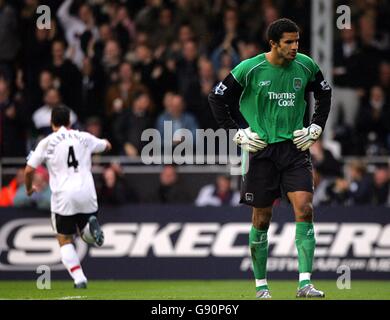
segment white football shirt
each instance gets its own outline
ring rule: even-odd
[[[96,192],[93,177],[91,171],[91,154],[105,151],[107,145],[106,140],[100,139],[86,132],[81,132],[77,130],[69,130],[62,126],[57,132],[54,132],[39,142],[35,150],[30,156],[27,162],[28,165],[34,168],[38,167],[41,163],[45,162],[49,172],[50,180],[49,182],[52,193],[51,200],[51,212],[66,216],[73,215],[79,213],[91,213],[96,212],[98,208]]]

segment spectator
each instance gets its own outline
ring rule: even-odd
[[[62,105],[61,97],[59,91],[54,88],[50,88],[45,94],[44,99],[45,105],[36,110],[33,114],[33,121],[35,128],[38,132],[38,134],[41,134],[45,136],[51,132],[51,115],[52,109],[58,106]],[[70,121],[73,126],[77,121],[77,115],[71,110]]]
[[[163,98],[164,93],[168,91],[176,89],[176,76],[170,72],[164,65],[155,59],[154,59],[152,51],[150,47],[144,44],[141,44],[136,47],[135,51],[135,55],[136,61],[134,65],[134,70],[138,73],[140,78],[140,82],[146,86],[151,94],[152,94],[152,98],[156,103],[160,104]]]
[[[78,115],[80,110],[81,104],[81,83],[82,79],[81,74],[77,67],[69,60],[65,58],[65,43],[60,40],[55,40],[52,45],[52,59],[51,63],[49,67],[56,79],[59,83],[59,87],[64,103],[74,110]]]
[[[85,55],[85,52],[83,52],[81,44],[82,35],[87,32],[89,32],[93,39],[97,39],[98,35],[98,30],[95,24],[93,13],[89,5],[85,4],[81,4],[78,9],[78,16],[75,16],[70,13],[70,7],[72,6],[73,0],[65,0],[59,8],[57,12],[57,16],[65,32],[66,39],[69,45],[69,55],[73,63],[81,69],[83,59]]]
[[[260,24],[259,22],[256,24],[257,28],[255,35],[257,42],[260,43],[261,48],[265,51],[269,48],[269,45],[266,33],[267,27],[269,25],[277,19],[281,18],[281,14],[279,10],[273,5],[272,1],[264,1],[260,2],[261,8],[259,12],[260,18]]]
[[[49,185],[49,176],[47,170],[43,166],[39,166],[36,170],[33,179],[33,185],[36,189],[36,192],[32,196],[28,196],[24,185],[20,185],[14,198],[14,206],[21,208],[36,208],[44,210],[50,210],[51,191]]]
[[[125,110],[120,114],[114,124],[114,131],[116,134],[116,139],[121,151],[128,156],[139,156],[145,143],[141,141],[141,136],[144,130],[152,127],[151,111],[153,108],[153,104],[150,96],[146,93],[140,93],[135,96],[133,106]]]
[[[238,13],[236,8],[226,8],[223,14],[223,25],[215,34],[214,32],[214,37],[212,41],[211,46],[212,52],[218,48],[225,50],[231,49],[237,52],[238,50],[238,42],[242,37],[242,35],[239,26],[239,20]],[[218,69],[215,65],[213,66]]]
[[[9,184],[5,186],[0,189],[0,207],[6,207],[13,206],[13,201],[19,187],[24,185],[24,171],[21,167],[17,172],[16,176],[11,180]]]
[[[379,69],[378,84],[381,86],[386,95],[386,101],[390,101],[390,62],[386,61],[384,61],[380,64]]]
[[[112,39],[105,42],[102,60],[101,61],[101,65],[103,69],[107,83],[110,85],[117,83],[119,79],[119,67],[122,61],[122,54],[119,43],[115,40]]]
[[[119,83],[112,85],[108,88],[105,100],[106,100],[106,114],[111,117],[116,115],[120,113],[124,110],[128,108],[133,104],[135,95],[141,92],[147,92],[145,86],[139,84],[135,79],[133,73],[133,69],[130,63],[126,62],[122,62],[120,66],[119,71]]]
[[[201,100],[200,104],[196,110],[194,110],[194,114],[199,121],[201,128],[206,129],[210,128],[216,130],[219,128],[215,120],[208,103],[208,95],[216,84],[217,83],[216,76],[213,66],[210,60],[203,58],[199,60],[198,66],[200,86],[201,92]]]
[[[158,19],[159,12],[162,5],[162,0],[146,0],[144,5],[142,9],[137,12],[135,19],[136,25],[138,30],[145,32],[151,33],[155,31],[154,26],[155,23]]]
[[[125,5],[119,5],[115,11],[114,10],[115,14],[111,18],[111,27],[115,34],[120,44],[122,51],[126,52],[135,40],[136,36],[136,29],[134,21],[130,17]]]
[[[44,71],[49,70],[48,62],[51,60],[51,45],[52,38],[55,34],[56,30],[53,24],[53,29],[49,30],[45,29],[39,29],[35,27],[36,20],[34,20],[34,34],[30,37],[26,37],[26,42],[24,43],[22,55],[23,59],[23,63],[22,63],[26,77],[26,84],[32,98],[32,105],[35,109],[41,104],[35,99],[37,95],[39,99],[40,90],[38,87],[40,83],[40,76]]]
[[[371,15],[366,13],[361,16],[358,21],[359,31],[359,38],[361,45],[359,53],[359,62],[357,70],[358,70],[359,74],[358,80],[360,80],[360,87],[364,89],[364,94],[366,94],[371,86],[376,82],[378,70],[380,62],[384,57],[384,49],[381,45],[382,42],[376,38],[377,34],[376,19]],[[370,61],[370,63],[366,63],[366,61]],[[364,75],[363,77],[360,75]]]
[[[176,171],[175,167],[171,165],[165,165],[160,174],[160,180],[159,184],[157,188],[148,198],[149,201],[155,203],[168,204],[191,203],[191,198],[188,192],[186,187],[180,180]]]
[[[198,45],[195,41],[191,40],[190,41],[186,41],[183,45],[181,53],[181,57],[178,59],[176,68],[178,85],[178,89],[179,93],[183,96],[185,102],[189,110],[196,110],[200,103],[200,91],[198,69],[198,60],[199,58]]]
[[[324,176],[317,170],[315,166],[313,166],[313,181],[314,185],[313,202],[313,206],[315,207],[323,205],[331,205],[331,194],[336,191],[332,190],[335,186],[335,178],[332,178]],[[333,196],[333,200],[337,203],[337,199]]]
[[[185,106],[183,98],[181,95],[175,94],[168,92],[164,98],[164,104],[165,110],[158,118],[156,123],[156,127],[160,133],[161,137],[165,137],[164,134],[164,122],[169,122],[172,126],[172,131],[173,135],[180,130],[184,128],[190,130],[193,138],[195,139],[196,135],[196,130],[198,127],[197,121],[193,115],[185,111]],[[172,142],[170,141],[164,141],[164,146]],[[173,141],[174,144],[179,142],[182,140]],[[165,135],[169,137],[169,134]]]
[[[332,111],[329,115],[325,132],[325,137],[329,139],[334,139],[336,134],[334,131],[337,124],[340,113],[344,113],[344,124],[353,129],[355,125],[355,119],[357,114],[359,103],[359,98],[358,89],[360,86],[359,77],[360,79],[359,68],[359,53],[360,47],[356,35],[356,30],[354,26],[349,29],[342,29],[340,32],[340,40],[336,41],[333,54],[335,59],[334,62],[333,74],[334,78],[334,91],[333,96]]]
[[[386,165],[382,165],[384,166],[379,166],[375,169],[373,177],[374,182],[374,186],[372,204],[375,205],[390,205],[389,201],[390,199],[390,178],[389,167]]]
[[[233,69],[235,65],[239,64],[239,39],[242,39],[242,35],[239,29],[239,22],[237,10],[232,8],[225,9],[223,23],[224,23],[223,30],[219,31],[216,35],[214,39],[213,51],[211,55],[211,60],[212,60],[214,69],[218,71],[222,67],[229,67],[229,69]],[[228,65],[222,61],[227,60],[229,61]]]
[[[20,40],[18,36],[18,20],[15,13],[14,9],[10,5],[6,4],[6,0],[0,0],[0,44],[1,42],[0,51],[0,73],[4,74],[8,80],[12,80],[14,76],[12,65],[20,47]]]
[[[323,140],[318,140],[310,149],[310,153],[312,158],[313,166],[320,175],[324,177],[336,177],[342,175],[342,166],[340,162],[336,160],[332,153],[323,146]]]
[[[122,176],[120,167],[116,165],[111,165],[103,170],[102,181],[100,188],[98,190],[99,197],[98,198],[102,205],[123,205],[127,203],[133,203],[138,202],[138,198],[133,189],[129,188]]]
[[[205,185],[207,186],[202,187],[195,201],[195,206],[221,206],[225,205],[234,206],[238,206],[240,199],[240,194],[238,191],[234,191],[231,186],[230,176],[219,175],[216,180],[216,184]]]
[[[91,117],[87,119],[85,123],[85,131],[88,132],[98,138],[102,138],[103,134],[102,123],[99,117]]]
[[[114,35],[109,23],[110,22],[104,22],[98,26],[99,34],[99,36],[96,40],[93,45],[93,57],[92,57],[94,66],[95,65],[99,65],[101,64],[103,60],[104,52],[106,45],[108,41],[114,40]]]
[[[160,46],[165,47],[170,45],[174,41],[175,37],[175,22],[173,14],[172,9],[168,7],[162,7],[159,13],[158,22],[156,29],[159,31],[152,34],[151,42],[154,44],[154,47],[158,47]]]
[[[0,157],[20,157],[26,155],[26,126],[28,122],[22,105],[19,105],[12,99],[10,91],[10,84],[5,78],[0,75]]]
[[[80,98],[81,104],[79,108],[79,113],[81,120],[85,120],[87,118],[91,116],[104,116],[104,105],[103,101],[104,95],[104,76],[102,71],[97,64],[95,66],[90,58],[84,58],[81,72],[82,76],[81,99]]]
[[[347,164],[347,178],[338,177],[331,183],[327,186],[326,190],[329,201],[329,204],[345,205],[349,206],[354,205],[368,205],[372,203],[373,199],[374,186],[372,177],[367,173],[367,169],[365,164],[357,159]]]
[[[390,149],[386,150],[387,142],[387,136],[390,131],[390,107],[385,99],[385,95],[382,88],[378,86],[373,86],[370,91],[370,94],[368,104],[360,106],[359,113],[356,122],[357,123],[356,127],[361,145],[365,149],[361,150],[361,154],[372,155],[384,155],[389,153]]]
[[[351,203],[350,195],[349,190],[349,182],[345,179],[341,177],[337,177],[335,180],[328,184],[324,186],[326,195],[321,199],[323,199],[323,203],[329,205],[340,205],[338,206],[350,205]]]
[[[371,176],[367,172],[367,167],[363,162],[359,161],[353,161],[347,165],[347,173],[349,177],[350,181],[349,186],[349,190],[350,204],[355,205],[366,205],[371,203],[373,194],[373,185]]]
[[[240,41],[239,46],[239,51],[240,61],[246,60],[259,54],[262,52],[260,48],[258,43],[254,41]]]
[[[53,87],[58,89],[60,85],[60,82],[55,80],[53,75],[51,71],[47,69],[44,69],[40,72],[39,77],[39,88],[32,93],[33,94],[31,98],[31,111],[33,112],[37,109],[44,104],[44,96],[47,91]]]

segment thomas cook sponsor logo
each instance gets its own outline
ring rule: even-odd
[[[268,98],[272,101],[277,101],[278,105],[278,106],[285,107],[291,107],[295,105],[295,100],[296,96],[295,93],[284,92],[282,93],[268,92]]]

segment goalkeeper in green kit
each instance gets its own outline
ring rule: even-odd
[[[256,285],[256,298],[272,298],[266,279],[266,268],[268,252],[267,232],[271,219],[273,202],[282,195],[286,195],[292,205],[295,214],[296,228],[295,242],[298,254],[299,283],[296,296],[302,298],[313,297],[317,298],[324,297],[324,293],[313,286],[311,277],[315,247],[315,235],[313,225],[313,188],[312,167],[309,150],[310,146],[319,138],[323,130],[330,110],[331,98],[331,89],[317,65],[310,57],[298,53],[299,27],[292,21],[285,18],[274,21],[268,28],[267,37],[272,50],[243,61],[231,71],[229,75],[213,89],[209,96],[209,103],[215,117],[220,126],[226,129],[238,129],[233,139],[244,150],[249,152],[249,170],[242,178],[241,202],[253,207],[252,222],[249,238],[249,242]],[[303,122],[306,107],[305,96],[306,91],[313,91],[316,102],[311,122],[308,127],[304,127]],[[241,129],[231,116],[234,108],[238,107],[241,114],[249,125],[247,129]]]

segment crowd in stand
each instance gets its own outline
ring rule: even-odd
[[[310,0],[300,0],[292,2],[276,0],[251,1],[227,0],[133,0],[45,1],[51,10],[50,29],[39,29],[36,24],[38,16],[37,8],[43,1],[35,0],[0,0],[0,151],[2,157],[25,157],[40,138],[50,133],[50,111],[58,105],[67,105],[72,111],[71,118],[72,126],[109,139],[113,144],[112,155],[139,156],[144,145],[139,137],[146,128],[155,128],[163,132],[163,122],[171,119],[174,129],[218,128],[208,105],[207,96],[214,86],[226,76],[232,68],[242,60],[268,50],[265,34],[266,26],[279,17],[290,17],[301,27],[300,51],[310,55]],[[383,0],[340,1],[352,8],[352,29],[335,30],[334,61],[333,75],[334,83],[332,110],[323,139],[339,142],[342,155],[370,156],[390,154],[390,20],[390,3]],[[351,167],[350,177],[343,172],[330,152],[326,150],[313,155],[317,182],[323,192],[318,198],[319,203],[383,203],[383,197],[356,194],[350,190],[363,183],[354,180],[370,180],[370,187],[389,188],[389,168],[377,167],[369,175],[361,164]],[[100,193],[111,202],[136,201],[137,197],[127,197],[121,190],[130,189],[122,183],[120,169],[111,166],[105,171]],[[220,201],[204,201],[205,195],[219,194],[210,188],[199,195],[195,203],[234,203],[235,195],[222,196]],[[165,202],[174,197],[163,185],[154,194],[156,202]],[[212,188],[225,187],[222,176]],[[163,181],[174,179],[168,171]]]

